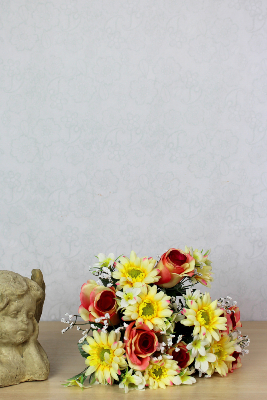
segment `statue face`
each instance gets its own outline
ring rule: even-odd
[[[11,345],[18,345],[25,342],[32,336],[33,332],[33,322],[35,310],[36,305],[34,300],[30,294],[26,294],[21,298],[16,298],[12,299],[6,308],[0,312],[0,344]]]

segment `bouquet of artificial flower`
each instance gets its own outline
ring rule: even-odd
[[[164,388],[168,386],[184,384],[194,384],[196,380],[193,375],[198,371],[199,375],[209,377],[215,372],[223,376],[242,366],[240,355],[248,353],[249,338],[242,335],[237,328],[241,327],[239,307],[228,297],[212,301],[209,293],[202,293],[192,287],[199,282],[208,288],[212,279],[211,262],[208,258],[209,253],[185,247],[185,251],[172,248],[162,255],[157,261],[151,257],[139,258],[133,250],[128,258],[122,255],[116,259],[113,254],[105,255],[100,253],[96,264],[90,270],[99,280],[89,280],[81,287],[79,315],[69,315],[61,321],[68,324],[62,333],[76,326],[78,330],[83,330],[78,346],[80,353],[85,359],[86,369],[67,381],[66,386],[78,385],[85,388],[84,382],[87,378],[91,385],[95,383],[108,384],[118,383],[120,388],[143,390],[147,387],[151,389]],[[79,322],[79,316],[83,321]]]

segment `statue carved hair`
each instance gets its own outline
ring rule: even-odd
[[[43,300],[44,296],[44,292],[39,285],[30,279],[23,277],[20,275],[11,271],[0,271],[0,312],[8,305],[11,298],[14,299],[14,296],[20,297],[24,295],[29,292],[36,302]]]

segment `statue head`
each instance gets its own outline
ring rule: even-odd
[[[35,324],[34,323],[35,319],[36,303],[44,298],[44,292],[37,283],[16,273],[9,271],[0,271],[0,345],[8,345],[17,346],[29,340],[33,334]]]

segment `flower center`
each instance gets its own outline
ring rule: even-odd
[[[145,318],[148,319],[154,318],[156,316],[157,308],[156,304],[148,300],[143,301],[139,307],[139,312],[140,316]]]
[[[203,307],[205,308],[197,312],[197,319],[200,324],[200,325],[204,325],[207,328],[209,328],[211,325],[213,315],[212,314],[212,310],[211,310],[206,307]]]
[[[108,267],[110,263],[111,259],[109,258],[105,259],[106,260],[102,263],[102,267]]]
[[[208,325],[210,321],[209,314],[207,312],[203,311],[202,313],[202,317],[204,320],[206,325]]]
[[[155,365],[150,371],[149,370],[151,376],[156,380],[158,381],[163,378],[167,376],[166,369],[165,367]]]
[[[102,362],[106,361],[105,359],[105,355],[106,353],[110,354],[110,349],[102,348],[101,349],[99,355],[99,357],[101,361]]]
[[[194,340],[193,343],[193,347],[197,349],[199,349],[201,346],[201,340]]]
[[[130,268],[127,273],[128,273],[128,277],[129,276],[135,280],[142,281],[145,276],[145,275],[141,269],[136,267],[132,268]]]
[[[128,293],[124,295],[124,297],[126,301],[134,299],[133,298],[133,293]]]
[[[218,361],[224,361],[227,355],[223,348],[220,344],[215,344],[213,348],[215,356],[216,355],[218,359]]]

